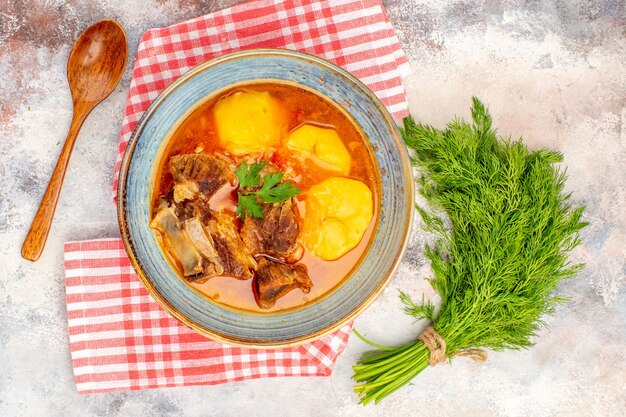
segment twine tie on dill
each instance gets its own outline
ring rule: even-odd
[[[419,337],[418,337],[430,351],[430,355],[429,362],[431,366],[433,366],[446,361],[446,344],[444,340],[435,330],[432,326],[425,329]]]
[[[432,366],[445,362],[447,358],[446,353],[446,345],[445,341],[436,331],[431,325],[422,332],[418,339],[423,342],[430,352],[429,363]],[[487,358],[487,353],[484,349],[473,348],[458,352],[453,356],[466,356],[475,361],[476,362],[484,362]]]
[[[466,356],[476,362],[481,363],[486,361],[488,356],[486,350],[478,348],[467,349],[459,352],[453,356]]]

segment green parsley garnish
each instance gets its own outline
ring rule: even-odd
[[[240,184],[240,189],[247,187],[255,186],[259,184],[261,180],[260,173],[265,166],[267,162],[263,161],[258,163],[255,163],[250,166],[245,162],[242,162],[237,168],[235,172]]]
[[[264,213],[262,208],[258,202],[256,195],[242,195],[240,192],[238,195],[238,207],[236,211],[236,215],[243,219],[246,213],[251,216],[259,218],[263,218]]]
[[[246,214],[258,218],[263,218],[263,209],[258,200],[264,203],[279,203],[287,200],[301,193],[301,190],[291,183],[287,182],[280,183],[284,175],[280,172],[272,173],[268,174],[263,177],[263,185],[257,190],[251,190],[248,188],[257,186],[262,183],[260,173],[267,163],[263,161],[248,166],[247,162],[242,162],[235,171],[235,173],[239,181],[238,200],[238,206],[236,215],[243,219]]]

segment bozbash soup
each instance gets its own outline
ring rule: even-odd
[[[326,98],[295,85],[265,82],[239,85],[215,95],[195,109],[174,129],[158,169],[152,205],[153,214],[151,225],[168,257],[185,281],[210,299],[233,308],[262,312],[296,308],[327,294],[351,273],[365,252],[377,222],[380,190],[377,167],[367,140],[343,110]]]

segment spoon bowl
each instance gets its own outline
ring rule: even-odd
[[[74,44],[69,58],[67,75],[74,102],[81,100],[89,101],[98,103],[104,99],[115,89],[123,74],[125,66],[127,53],[127,40],[123,29],[115,20],[103,20],[92,25],[83,32]]]
[[[83,32],[73,45],[68,62],[67,74],[74,107],[73,117],[67,137],[49,183],[22,247],[21,255],[25,260],[35,261],[40,257],[48,235],[71,154],[79,131],[88,114],[115,89],[123,74],[127,58],[127,40],[123,29],[115,20],[103,20],[92,25]]]

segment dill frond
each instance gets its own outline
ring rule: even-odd
[[[415,304],[408,294],[400,290],[400,294],[399,296],[401,301],[404,305],[404,312],[418,320],[425,318],[433,322],[435,318],[435,307],[431,302],[426,303],[422,295],[422,304]]]

